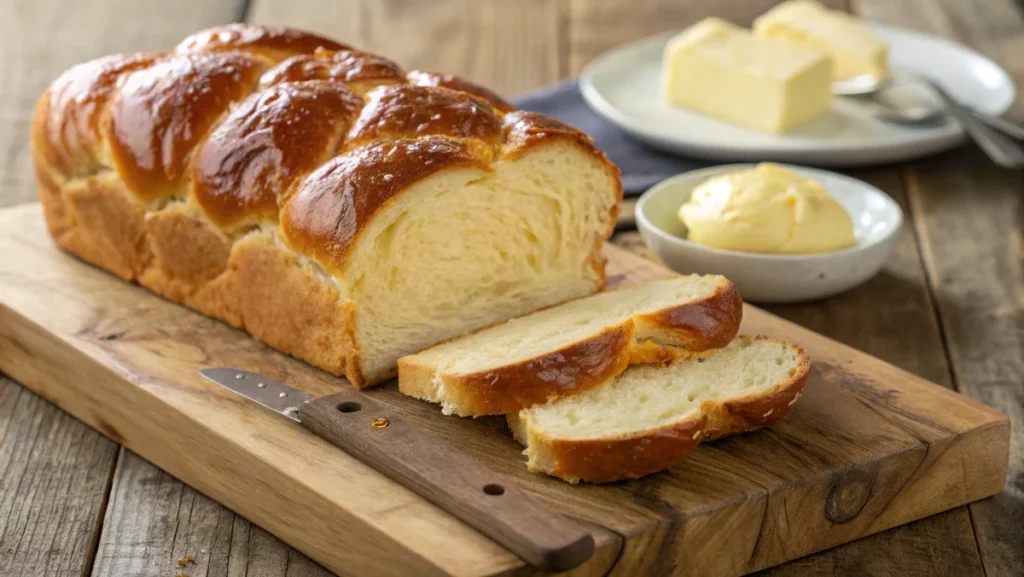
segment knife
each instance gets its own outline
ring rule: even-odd
[[[296,422],[466,523],[518,555],[529,564],[546,571],[564,571],[578,566],[594,553],[594,540],[582,525],[554,511],[501,475],[489,469],[435,436],[407,422],[393,410],[351,387],[325,397],[315,397],[256,373],[232,368],[220,367],[200,370],[202,376]]]

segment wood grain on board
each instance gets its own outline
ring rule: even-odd
[[[298,418],[305,426],[344,451],[449,513],[519,556],[532,566],[549,571],[564,571],[578,567],[593,554],[594,546],[589,529],[564,515],[479,463],[472,455],[453,450],[444,439],[410,423],[394,407],[377,402],[372,396],[363,394],[353,387],[344,386],[335,393],[305,401],[297,409]],[[266,390],[276,397],[274,386]]]
[[[20,255],[0,265],[0,368],[149,460],[289,542],[333,570],[357,574],[371,572],[385,558],[388,570],[430,573],[493,574],[522,569],[522,562],[484,537],[297,426],[203,380],[195,371],[211,364],[247,367],[317,395],[330,392],[340,381],[275,352],[220,323],[188,311],[56,251],[44,230],[38,205],[8,209],[0,219],[0,249]],[[1000,413],[751,307],[747,309],[744,330],[789,339],[804,346],[816,362],[807,389],[789,417],[770,430],[709,444],[671,471],[628,484],[576,487],[525,471],[519,449],[499,420],[440,418],[436,407],[398,394],[391,386],[368,393],[515,480],[570,515],[594,524],[599,553],[581,574],[603,574],[621,549],[621,566],[657,572],[666,568],[712,574],[730,574],[761,569],[978,499],[1001,489],[1005,473],[1007,423]],[[609,246],[610,280],[616,286],[666,275],[666,271]],[[89,379],[89,389],[70,383],[72,373]]]

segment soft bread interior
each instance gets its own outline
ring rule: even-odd
[[[619,324],[636,315],[655,312],[667,307],[679,305],[710,295],[722,284],[727,282],[724,277],[689,275],[650,283],[636,287],[602,293],[530,314],[428,349],[416,355],[416,363],[434,367],[437,371],[455,375],[482,372],[498,367],[528,360],[551,351],[556,351],[593,336],[605,327]],[[637,339],[643,339],[646,335],[638,334]]]
[[[550,305],[592,293],[600,288],[602,274],[593,261],[602,230],[617,202],[616,178],[591,155],[568,143],[554,143],[536,148],[515,161],[498,162],[493,173],[472,169],[452,169],[422,180],[388,203],[360,236],[344,274],[347,293],[356,304],[356,331],[362,371],[372,381],[393,373],[397,359],[445,339]]]
[[[699,415],[702,403],[765,393],[791,379],[803,362],[798,348],[780,341],[739,337],[725,348],[693,355],[676,361],[669,366],[651,365],[636,365],[629,368],[609,384],[521,412],[519,418],[528,427],[529,435],[520,435],[524,441],[537,434],[549,439],[572,440],[620,438],[648,434],[661,427]]]

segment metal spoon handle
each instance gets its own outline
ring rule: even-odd
[[[1006,168],[1019,168],[1024,167],[1024,150],[1014,141],[1005,135],[990,127],[979,119],[972,113],[953,99],[938,83],[927,80],[929,84],[940,98],[948,113],[953,117],[988,156],[997,164]]]
[[[971,110],[972,114],[977,118],[989,126],[1004,133],[1005,134],[1018,140],[1024,140],[1024,126],[1019,125],[1003,118],[982,113],[975,110]]]

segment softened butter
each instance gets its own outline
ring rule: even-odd
[[[830,10],[813,0],[789,0],[778,5],[755,20],[754,25],[755,33],[763,38],[779,40],[810,47],[826,53],[833,59],[833,78],[838,81],[861,75],[870,75],[884,78],[888,76],[888,50],[886,45],[856,18],[846,13]]]
[[[832,77],[831,60],[821,51],[802,45],[758,37],[749,31],[717,18],[708,18],[692,26],[669,41],[663,55],[662,88],[664,97],[671,105],[689,108],[724,120],[767,132],[783,132],[821,115],[830,109],[832,102],[830,87]]]
[[[707,246],[730,250],[763,253],[818,253],[842,250],[855,244],[852,221],[845,211],[819,183],[781,166],[770,163],[762,163],[753,168],[739,170],[710,178],[695,189],[690,198],[679,210],[679,216],[688,229],[688,239]]]

